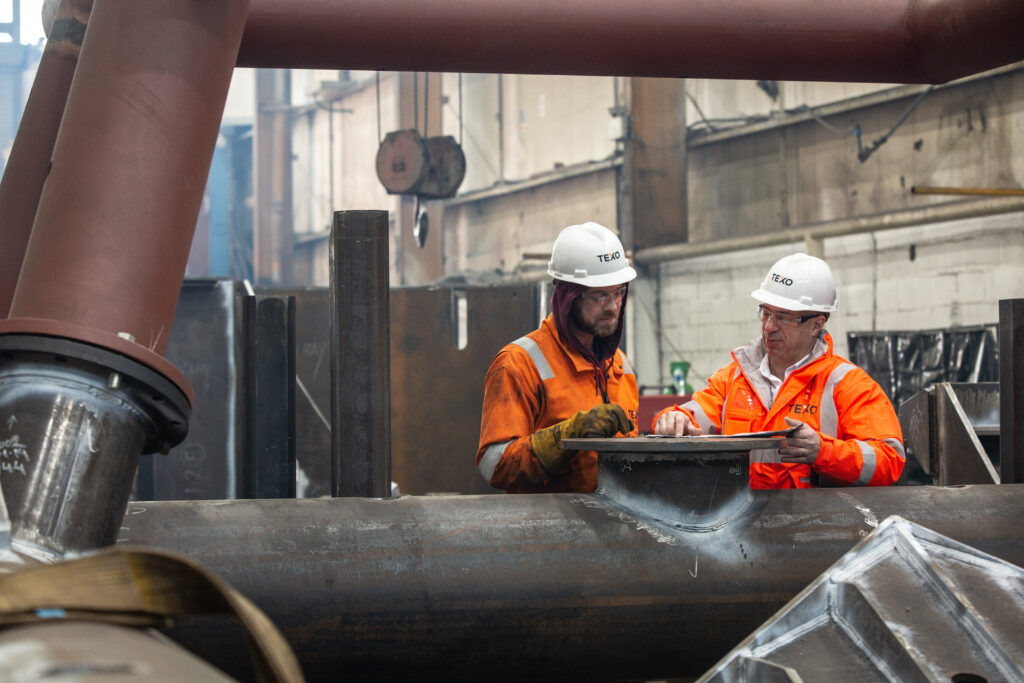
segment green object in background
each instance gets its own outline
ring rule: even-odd
[[[674,389],[678,395],[693,394],[693,387],[689,383],[686,378],[690,368],[690,363],[686,361],[670,361],[670,371],[675,383]]]

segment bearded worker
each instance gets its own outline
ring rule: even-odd
[[[476,459],[479,471],[492,487],[511,493],[594,492],[597,484],[597,454],[593,451],[579,451],[562,448],[562,439],[611,437],[620,434],[635,436],[639,399],[635,375],[627,356],[619,349],[629,283],[637,272],[630,266],[619,238],[611,230],[592,222],[563,228],[553,246],[547,273],[555,279],[550,313],[538,329],[505,346],[495,357],[485,377],[480,439]]]

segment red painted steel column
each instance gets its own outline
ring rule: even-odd
[[[190,394],[186,378],[163,357],[248,8],[248,0],[208,2],[201,0],[100,0],[95,3],[53,155],[53,163],[42,194],[8,319],[0,322],[0,333],[33,333],[70,338],[119,352],[160,372]]]
[[[63,0],[58,10],[33,83],[0,185],[0,212],[3,247],[0,251],[0,319],[8,315],[42,190],[49,171],[51,157],[79,56],[92,1]]]

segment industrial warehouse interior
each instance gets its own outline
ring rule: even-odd
[[[948,681],[970,683],[1024,680],[1024,95],[1024,4],[1017,0],[719,0],[541,2],[308,0],[0,0],[0,681],[380,681]],[[795,262],[817,270],[805,280],[785,269]]]

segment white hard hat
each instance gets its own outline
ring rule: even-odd
[[[560,232],[553,246],[547,272],[553,278],[590,287],[600,287],[626,283],[636,278],[637,273],[629,264],[620,240],[612,231],[594,222],[587,222],[581,225],[568,226]]]
[[[761,302],[790,311],[812,311],[825,313],[835,311],[837,307],[837,298],[835,282],[830,268],[826,262],[818,258],[802,253],[796,253],[778,260],[767,273],[759,289],[752,292],[752,297]]]

